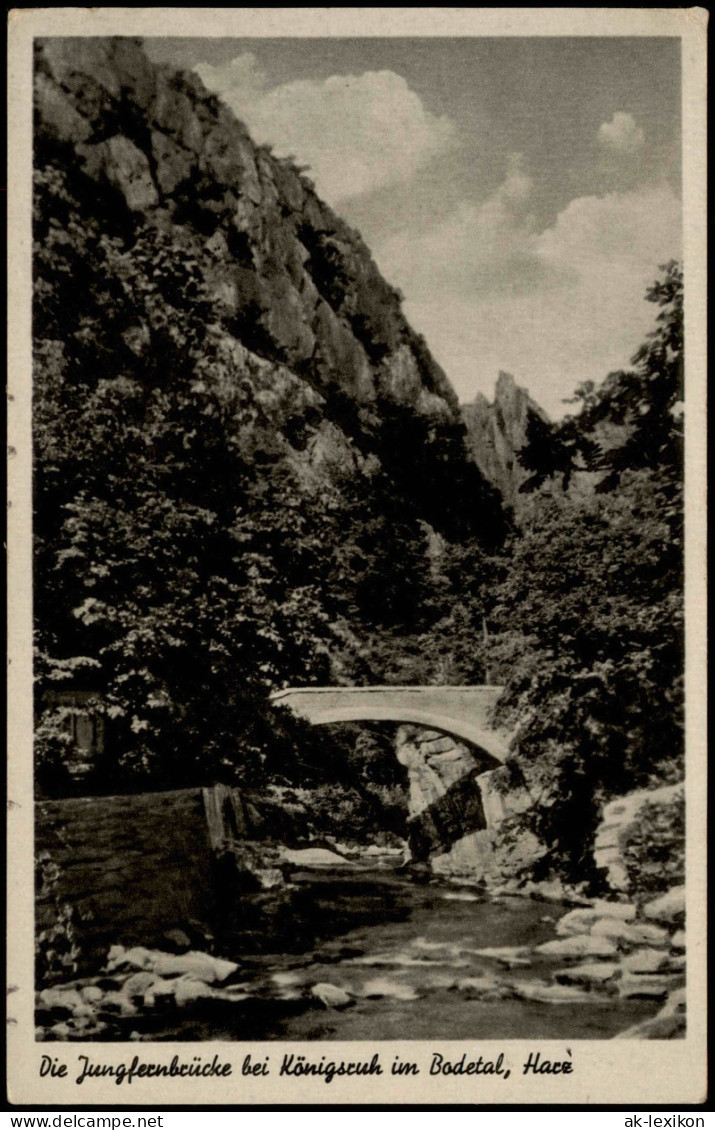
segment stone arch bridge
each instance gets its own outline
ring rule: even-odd
[[[513,792],[507,797],[498,784],[499,770],[507,756],[509,735],[493,726],[492,713],[503,687],[480,686],[395,686],[287,688],[272,695],[272,701],[316,725],[363,721],[399,723],[394,747],[397,758],[408,769],[409,787],[408,839],[413,862],[429,862],[432,870],[450,875],[484,876],[500,872],[493,848],[494,832],[505,816],[528,805],[528,799]]]
[[[405,723],[450,735],[476,748],[485,762],[485,770],[503,764],[507,752],[508,738],[491,724],[491,713],[503,689],[499,686],[387,686],[286,688],[271,695],[274,704],[288,707],[297,715],[316,725],[346,722],[365,721]]]

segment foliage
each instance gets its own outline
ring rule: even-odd
[[[52,925],[36,934],[35,945],[36,985],[45,986],[67,979],[77,973],[81,956],[78,934],[77,914],[70,904],[62,901],[59,894],[60,870],[48,851],[41,851],[36,858],[36,885],[39,898],[49,901],[52,907],[53,921]]]
[[[685,813],[684,794],[681,790],[677,797],[666,802],[647,802],[638,814],[635,826],[628,829],[627,837],[622,845],[622,855],[629,881],[630,889],[642,897],[651,897],[685,883]]]
[[[35,429],[36,439],[36,573],[38,648],[56,666],[76,654],[95,656],[102,669],[92,676],[100,686],[111,742],[103,769],[104,783],[177,784],[242,770],[241,761],[263,759],[265,693],[298,671],[307,682],[326,679],[329,620],[321,587],[321,501],[277,459],[275,440],[257,445],[260,409],[246,371],[222,351],[197,263],[188,251],[178,258],[172,241],[156,228],[139,228],[130,246],[92,222],[78,223],[79,204],[65,175],[51,166],[38,176],[36,303]],[[49,788],[58,756],[58,728],[46,715],[40,726],[40,783]],[[68,216],[62,231],[46,217],[64,205]],[[71,300],[78,274],[86,285],[81,305]],[[37,663],[40,690],[47,685],[49,665]]]
[[[508,685],[499,710],[516,728],[512,757],[536,804],[523,821],[550,849],[540,865],[579,880],[589,873],[591,840],[603,801],[634,788],[678,779],[682,772],[683,734],[683,514],[678,452],[680,424],[671,410],[681,358],[670,353],[681,340],[678,271],[670,264],[664,283],[653,286],[647,296],[663,305],[658,329],[636,356],[639,369],[626,379],[610,377],[600,389],[592,390],[579,424],[567,420],[562,432],[569,440],[583,429],[580,453],[591,451],[592,428],[604,420],[627,425],[618,442],[583,465],[590,471],[606,472],[595,491],[576,483],[560,499],[544,490],[526,526],[513,541],[507,568],[492,615],[491,660]],[[567,449],[565,440],[550,471],[568,483],[575,467],[559,459]]]
[[[626,470],[656,469],[676,488],[682,472],[684,371],[683,342],[683,272],[679,263],[672,261],[661,267],[662,275],[646,292],[646,299],[657,306],[656,326],[633,356],[631,369],[611,373],[599,387],[588,381],[578,386],[571,402],[579,405],[580,412],[555,425],[533,416],[530,420],[527,448],[519,454],[523,466],[534,473],[522,486],[523,491],[535,490],[550,477],[561,474],[564,488],[568,488],[573,474],[580,469],[600,474],[598,489],[605,492],[617,486]]]
[[[272,688],[334,681],[388,681],[400,671],[404,636],[411,636],[421,659],[413,672],[431,682],[447,662],[445,636],[458,580],[440,576],[427,519],[444,525],[463,545],[475,527],[474,488],[484,489],[475,467],[455,488],[455,469],[467,464],[462,434],[396,407],[364,433],[369,453],[348,445],[363,421],[355,407],[335,468],[325,460],[318,475],[295,455],[307,451],[324,416],[285,395],[280,419],[269,386],[287,380],[275,361],[259,371],[244,348],[236,348],[236,327],[213,302],[202,251],[187,224],[172,227],[126,214],[112,189],[102,193],[44,140],[36,153],[35,236],[35,531],[37,778],[40,789],[54,796],[71,790],[66,713],[45,698],[55,681],[97,692],[94,709],[105,717],[106,750],[95,775],[82,781],[83,790],[175,787],[218,780],[252,783],[305,773],[293,743],[327,760],[327,739],[302,732],[271,708],[267,695]],[[327,269],[333,245],[327,237],[314,241]],[[337,397],[323,411],[327,420]]]

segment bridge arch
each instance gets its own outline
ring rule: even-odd
[[[277,705],[285,705],[297,715],[316,725],[364,721],[407,723],[442,732],[477,748],[485,760],[485,771],[504,763],[508,744],[506,736],[491,725],[491,711],[502,691],[501,687],[474,686],[470,687],[419,687],[375,686],[366,688],[337,687],[287,688],[272,695],[271,699]]]

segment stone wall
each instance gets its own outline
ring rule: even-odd
[[[39,802],[36,806],[36,858],[45,853],[60,870],[53,896],[37,892],[37,931],[52,925],[55,914],[55,901],[72,906],[82,951],[88,959],[115,944],[157,944],[165,931],[177,928],[195,930],[210,922],[214,913],[213,861],[202,790],[194,789],[129,796],[89,797]]]

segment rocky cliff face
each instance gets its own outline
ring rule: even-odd
[[[470,459],[456,395],[421,337],[410,328],[401,311],[399,294],[381,277],[362,238],[318,198],[310,181],[290,162],[253,143],[245,127],[194,76],[151,65],[137,40],[64,38],[40,41],[36,53],[36,167],[62,167],[83,207],[81,216],[57,215],[58,225],[111,215],[113,229],[129,248],[147,228],[159,234],[177,262],[195,262],[219,348],[249,369],[271,426],[289,457],[307,469],[336,460],[346,466],[372,453],[388,466],[400,492],[433,496],[425,517],[439,521],[440,465],[460,463],[464,506],[483,510],[487,525],[498,520],[499,504]],[[153,328],[144,313],[133,328],[129,348],[139,354],[149,349]],[[393,457],[396,430],[402,438],[411,427],[413,467],[398,466]]]
[[[434,874],[483,882],[493,882],[523,870],[544,851],[531,833],[510,834],[510,818],[529,807],[531,802],[526,792],[512,787],[507,793],[498,783],[504,768],[485,769],[485,762],[477,750],[449,735],[414,725],[405,725],[398,728],[395,741],[396,756],[408,771],[409,787],[408,843],[413,865],[428,862]]]
[[[497,381],[494,400],[491,404],[481,392],[472,403],[462,406],[462,415],[468,429],[470,450],[475,461],[486,478],[498,488],[506,503],[512,506],[520,505],[519,487],[530,474],[521,467],[517,454],[526,444],[529,418],[533,415],[545,420],[546,414],[530,397],[527,390],[519,386],[510,374],[501,371]]]

